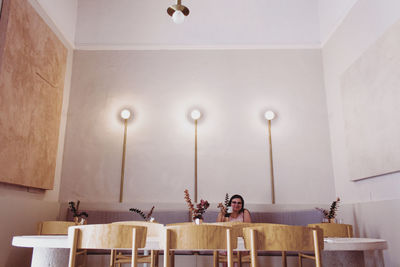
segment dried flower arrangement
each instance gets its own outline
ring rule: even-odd
[[[208,201],[202,199],[201,198],[200,203],[196,204],[196,207],[192,202],[189,193],[187,189],[185,189],[184,192],[184,198],[187,203],[190,212],[191,212],[193,221],[194,220],[197,219],[203,219],[203,215],[209,206],[210,205],[208,202]]]
[[[69,209],[73,214],[74,219],[75,223],[84,224],[86,223],[86,218],[87,220],[88,214],[85,212],[79,212],[79,207],[80,201],[78,200],[76,204],[72,201],[69,202]]]
[[[132,208],[128,210],[136,213],[140,215],[145,221],[149,221],[153,222],[154,221],[154,217],[152,217],[152,214],[155,207],[153,206],[150,211],[146,214],[142,211],[140,209]]]
[[[224,204],[221,203],[223,202],[218,203],[217,209],[218,207],[223,215],[224,213],[226,218],[227,216],[228,218],[229,214],[227,211],[228,211],[229,201],[229,194],[227,193],[226,192]]]
[[[324,218],[328,220],[330,222],[334,221],[335,218],[337,214],[337,210],[339,206],[340,199],[339,197],[334,201],[333,201],[331,205],[329,210],[324,209],[316,207],[317,210],[321,211],[324,216]]]

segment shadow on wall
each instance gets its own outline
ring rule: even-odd
[[[30,248],[12,247],[9,253],[6,261],[4,267],[19,266],[31,266],[31,260],[33,248]],[[12,240],[8,241],[11,247]]]

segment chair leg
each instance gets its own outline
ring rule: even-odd
[[[282,251],[282,267],[287,267],[287,256],[286,251]]]
[[[175,258],[174,251],[170,251],[170,256],[171,254],[170,259],[170,261],[171,267],[174,267],[175,265]]]
[[[87,250],[85,250],[85,251],[82,257],[83,257],[83,266],[86,267],[87,265]]]
[[[302,258],[301,254],[298,254],[298,266],[301,267],[302,267]]]
[[[213,250],[213,267],[219,267],[219,252],[215,250],[214,252]]]
[[[238,267],[242,267],[242,252],[238,251],[237,253],[237,257]]]
[[[120,258],[122,258],[119,256],[122,256],[122,252],[118,252],[118,256],[117,255],[117,250],[115,253],[115,261],[118,261],[118,257]],[[121,267],[121,263],[117,262],[116,264],[115,262],[115,266],[112,267]]]
[[[226,239],[227,249],[227,263],[228,267],[233,267],[233,257],[232,244],[231,231],[232,230],[228,229],[226,231],[226,235],[227,241]]]
[[[250,233],[251,249],[251,267],[257,267],[257,254],[255,238],[256,233],[254,229],[251,229]]]
[[[150,265],[151,267],[155,267],[155,254],[154,250],[151,250],[150,255]]]
[[[79,229],[74,229],[72,238],[70,246],[70,250],[69,263],[68,267],[75,267],[76,254],[77,246],[78,237]]]
[[[134,228],[132,228],[132,256],[131,267],[137,267],[137,254],[136,237],[136,229]]]
[[[170,254],[169,256],[170,250],[169,242],[170,236],[170,230],[166,229],[165,232],[165,237],[164,254],[164,267],[170,267]]]
[[[315,261],[316,267],[322,267],[321,257],[321,253],[320,246],[318,239],[318,234],[317,230],[313,230],[314,247],[315,257]]]
[[[115,267],[115,263],[116,251],[113,249],[111,249],[110,256],[110,267]]]
[[[155,267],[158,267],[159,265],[159,251],[155,251]]]

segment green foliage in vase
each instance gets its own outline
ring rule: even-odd
[[[129,211],[134,212],[140,215],[145,221],[149,221],[152,217],[151,216],[155,207],[153,206],[150,211],[146,214],[141,210],[136,208],[130,208]]]
[[[227,208],[229,204],[229,195],[230,194],[226,193],[225,198],[225,207]]]
[[[339,197],[334,201],[333,201],[331,205],[329,210],[324,209],[320,208],[317,207],[316,209],[320,211],[324,216],[324,218],[329,219],[333,219],[335,218],[337,214],[337,210],[339,206],[340,199]]]
[[[87,218],[88,216],[89,215],[85,212],[79,212],[79,206],[80,202],[79,199],[75,205],[75,202],[71,201],[69,203],[69,210],[73,213],[73,217],[83,218],[83,217]]]
[[[226,217],[230,215],[227,214],[227,211],[229,203],[229,195],[230,194],[226,193],[224,202],[224,206],[221,201],[219,204],[218,202],[217,209],[218,207],[223,215],[224,213]]]

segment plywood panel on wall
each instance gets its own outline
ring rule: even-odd
[[[344,112],[348,164],[350,179],[355,180],[400,171],[400,125],[399,121],[400,109],[400,21],[395,24],[373,45],[345,72],[342,78],[342,92]]]
[[[3,0],[4,4],[8,4],[8,16],[2,16],[0,24],[6,26],[6,33],[0,41],[2,52],[0,64],[0,181],[8,183],[38,188],[49,189],[53,187],[58,142],[59,128],[60,121],[67,50],[61,42],[26,0]]]

